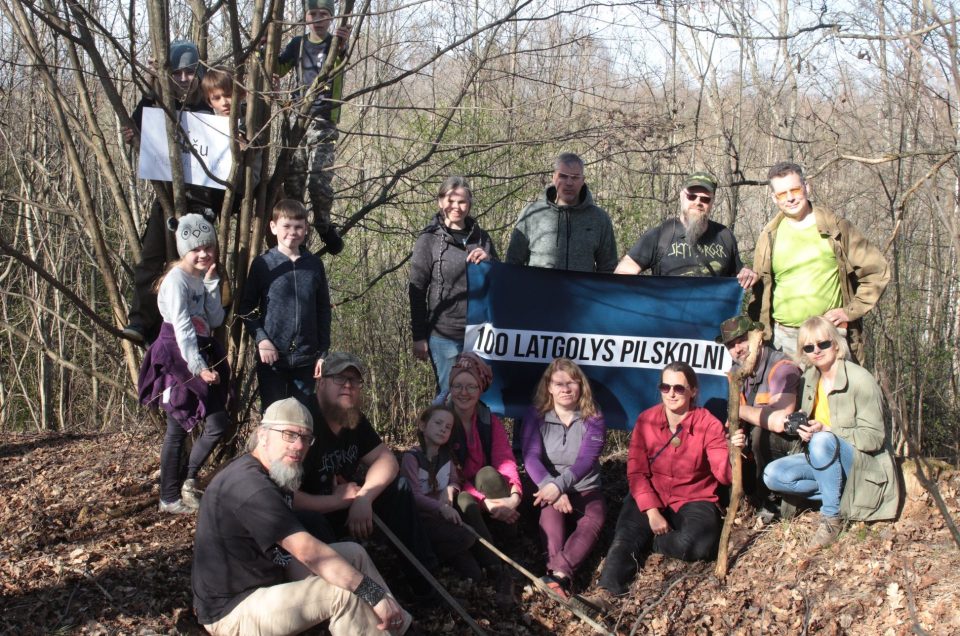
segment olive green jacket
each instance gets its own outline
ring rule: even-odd
[[[829,240],[837,262],[843,307],[850,319],[847,336],[852,352],[858,361],[863,361],[862,317],[877,304],[890,279],[890,271],[883,254],[862,235],[847,219],[838,217],[825,206],[811,202],[819,234]],[[749,307],[750,316],[765,325],[765,338],[772,341],[772,297],[774,285],[772,261],[777,230],[785,215],[779,212],[776,217],[762,229],[757,241],[753,266],[759,277],[759,289],[754,289],[754,298]]]
[[[897,518],[900,506],[902,477],[894,457],[884,421],[880,388],[871,374],[863,368],[847,359],[839,362],[833,388],[827,397],[830,413],[831,431],[855,448],[853,468],[847,476],[841,499],[840,513],[843,518],[852,520],[873,521]],[[801,380],[799,408],[811,416],[820,375],[818,368],[809,367]]]

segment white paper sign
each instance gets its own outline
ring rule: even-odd
[[[233,161],[230,149],[229,117],[183,111],[180,115],[181,128],[196,154],[186,149],[181,153],[185,183],[221,189],[226,187],[210,178],[200,162],[202,160],[208,171],[221,180],[229,179]],[[173,181],[167,143],[167,117],[161,108],[145,108],[143,112],[139,166],[139,178],[148,180]]]

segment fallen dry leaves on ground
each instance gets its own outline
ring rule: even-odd
[[[189,577],[194,517],[161,515],[156,509],[159,435],[121,433],[89,435],[0,435],[0,634],[200,634],[191,609]],[[689,564],[651,555],[618,612],[604,619],[610,632],[648,634],[904,634],[921,629],[930,634],[960,634],[960,587],[957,583],[960,554],[926,492],[911,495],[899,522],[871,525],[855,524],[828,550],[811,554],[804,547],[815,526],[815,514],[763,527],[746,510],[735,532],[730,574],[722,584],[713,575],[713,564]],[[466,585],[447,571],[440,579],[482,627],[492,634],[588,634],[591,630],[557,603],[526,587],[514,612],[496,610],[490,587]],[[609,506],[607,528],[595,555],[577,581],[579,592],[590,586],[609,541],[625,487],[622,458],[605,461],[604,470]],[[419,629],[426,634],[467,634],[469,629],[451,612],[436,602],[429,607],[412,607]],[[536,574],[543,574],[543,564],[535,524],[529,524],[523,538],[506,550]],[[960,508],[960,478],[951,473],[940,478],[940,489],[955,516]],[[401,567],[388,550],[372,544],[368,547],[389,581]]]

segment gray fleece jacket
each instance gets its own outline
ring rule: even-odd
[[[556,187],[550,184],[538,199],[524,208],[512,233],[506,256],[506,263],[564,270],[592,272],[614,272],[618,259],[615,238],[611,221],[607,213],[595,204],[587,184],[582,187],[578,203],[571,206],[559,206],[556,202]]]

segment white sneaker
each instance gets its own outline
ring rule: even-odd
[[[165,502],[161,500],[159,504],[159,511],[172,514],[191,514],[196,513],[197,509],[189,505],[179,498],[177,501],[170,503]]]
[[[195,510],[199,509],[200,504],[201,492],[196,486],[196,479],[187,479],[183,484],[181,490],[181,498],[185,505],[192,507]]]

